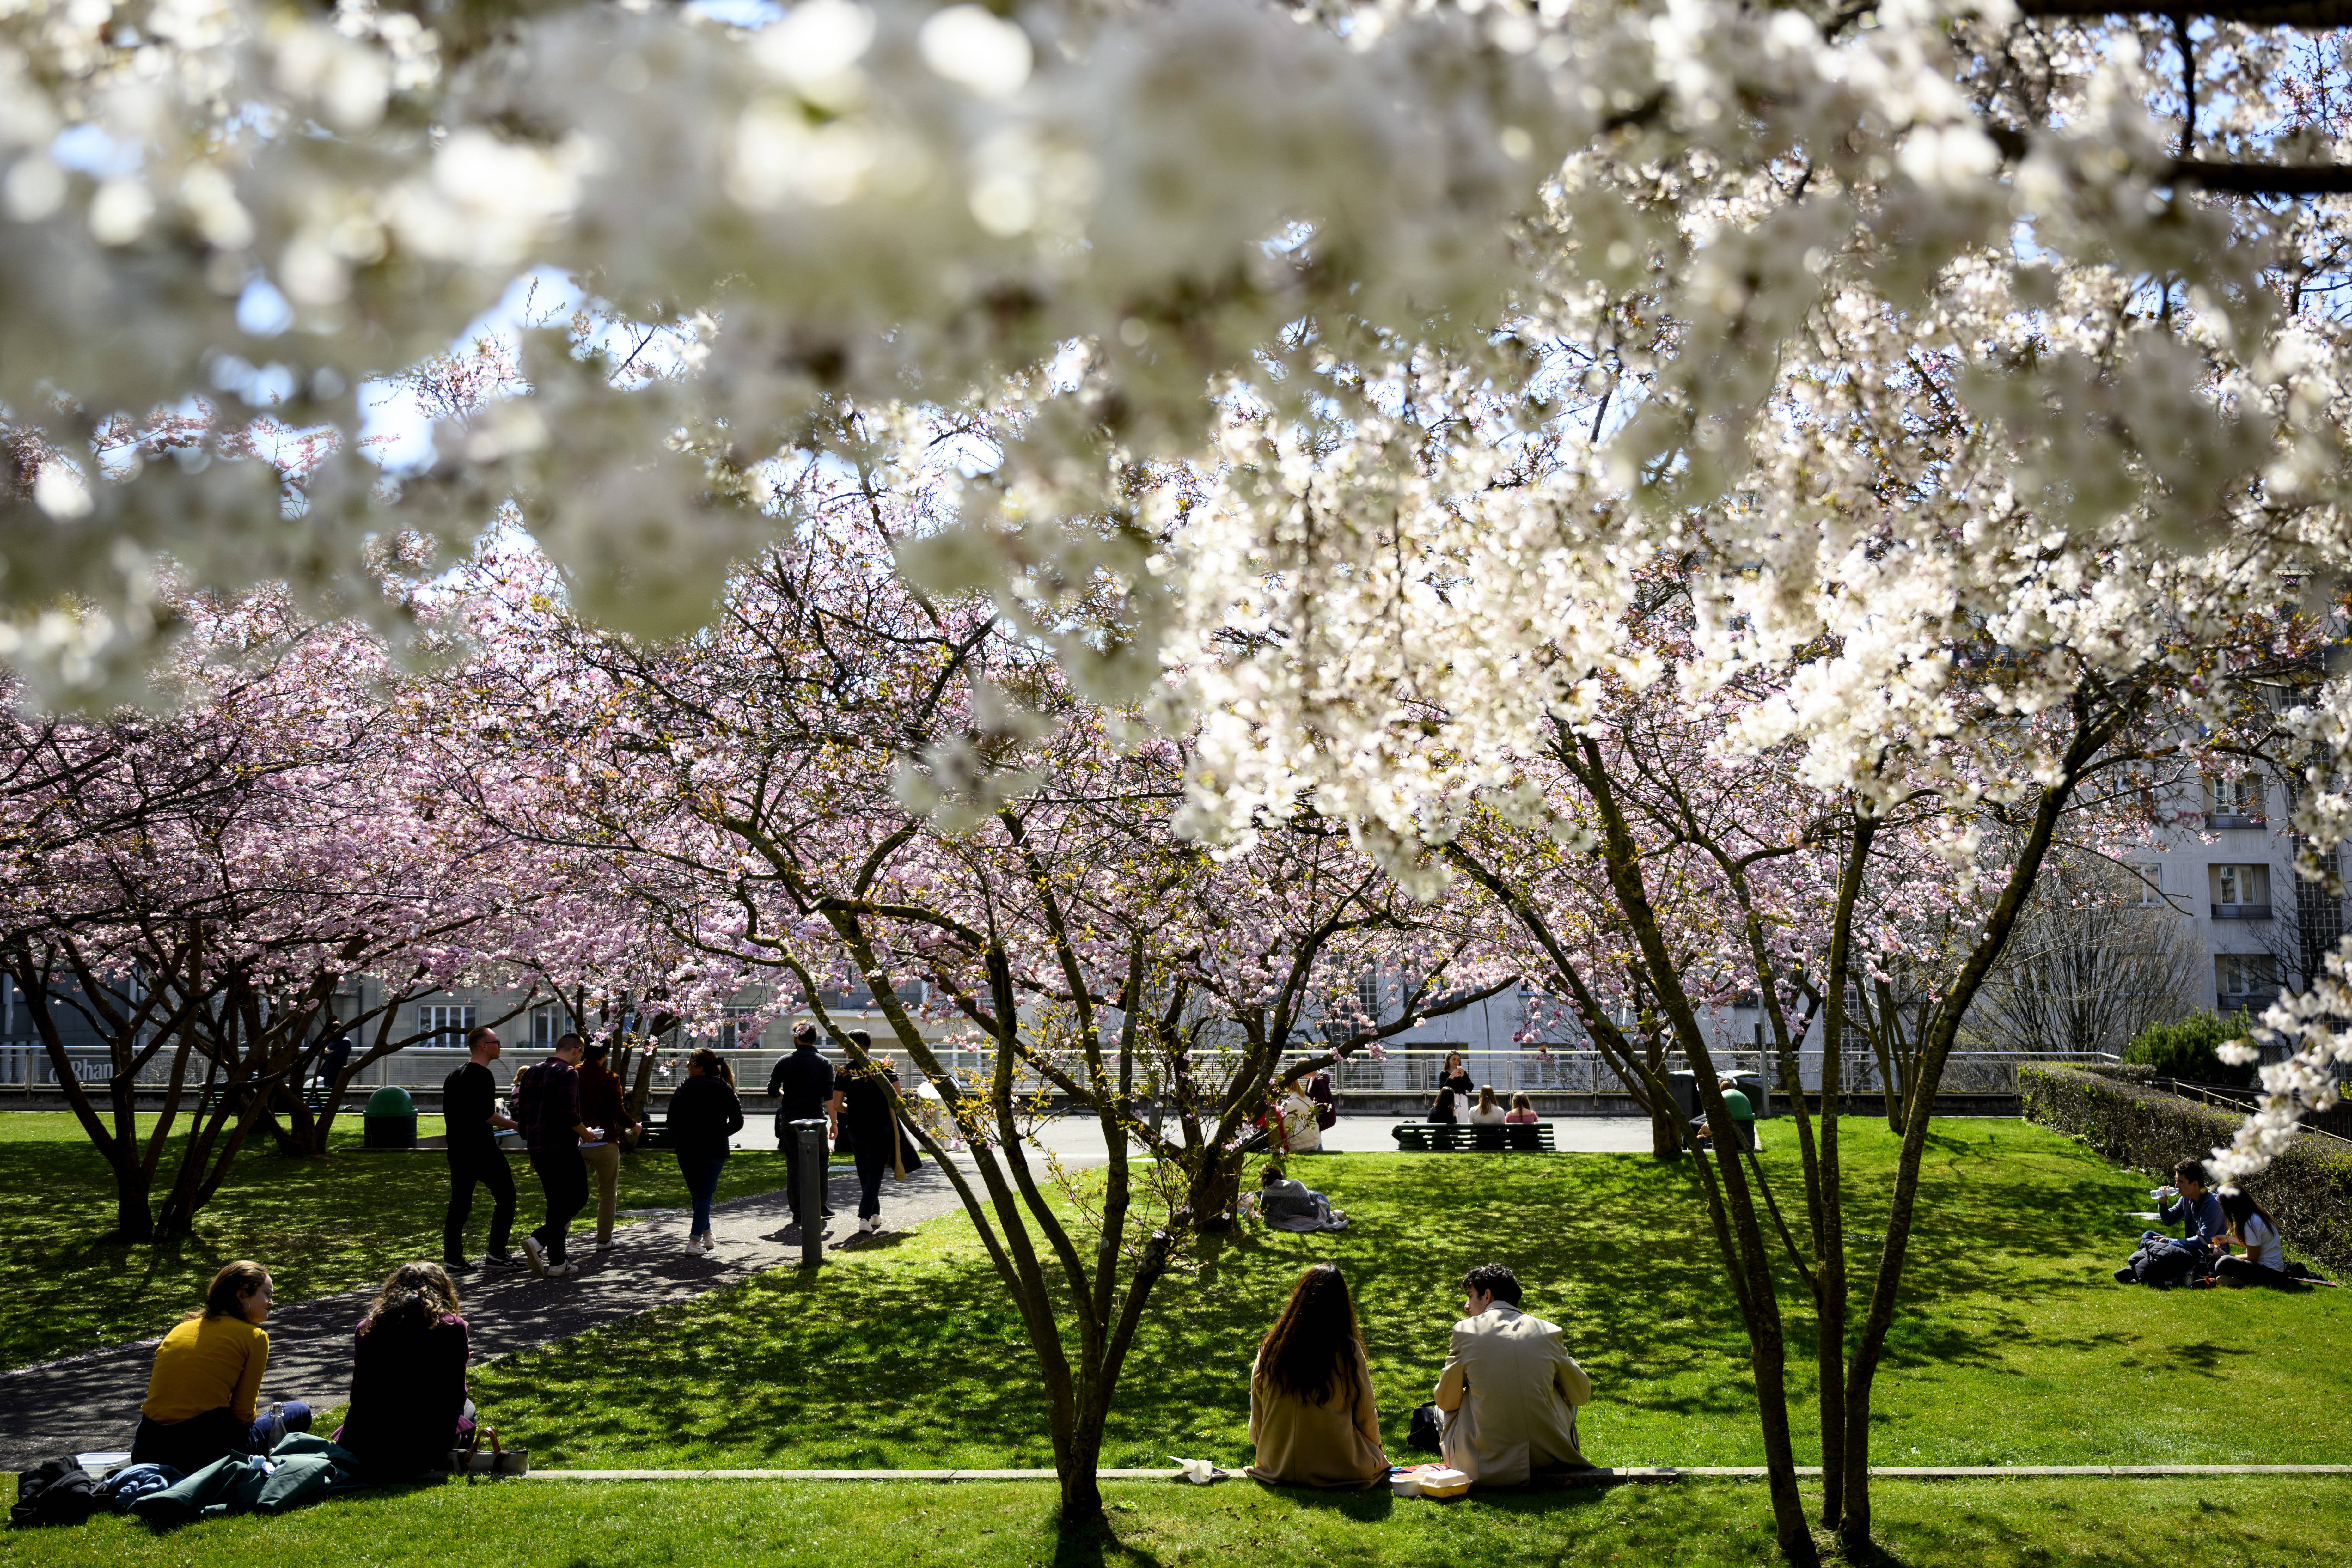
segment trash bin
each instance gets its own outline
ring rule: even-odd
[[[1681,1121],[1685,1123],[1699,1113],[1696,1074],[1688,1069],[1670,1070],[1665,1076]]]
[[[373,1149],[411,1149],[416,1145],[417,1118],[414,1099],[406,1090],[395,1086],[383,1086],[373,1092],[363,1112],[363,1147]]]

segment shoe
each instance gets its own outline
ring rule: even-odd
[[[550,1267],[545,1250],[536,1237],[527,1237],[520,1242],[529,1265],[534,1274],[546,1276]]]
[[[879,1215],[862,1216],[858,1222],[857,1230],[859,1234],[870,1235],[880,1234],[881,1228]]]
[[[546,1271],[546,1277],[553,1279],[567,1279],[578,1276],[582,1271],[579,1264],[570,1263],[551,1265]]]
[[[603,1240],[595,1243],[593,1248],[594,1252],[603,1253],[612,1249],[614,1243],[608,1240]]]
[[[446,1258],[441,1261],[441,1266],[446,1271],[454,1273],[470,1270],[474,1266],[469,1259],[462,1258]]]
[[[683,1249],[691,1254],[699,1254],[703,1249],[703,1238],[697,1236],[689,1236],[683,1244]]]
[[[698,1250],[706,1256],[714,1254],[716,1250],[715,1237],[710,1233],[706,1233],[700,1239]]]
[[[486,1266],[502,1268],[517,1268],[525,1267],[525,1260],[513,1256],[509,1253],[501,1251],[487,1254],[483,1261]]]
[[[2114,1279],[2120,1284],[2131,1284],[2137,1282],[2137,1277],[2131,1267],[2118,1268],[2114,1272]]]

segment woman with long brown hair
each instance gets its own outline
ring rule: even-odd
[[[457,1445],[467,1408],[465,1375],[469,1355],[468,1333],[457,1289],[442,1266],[420,1260],[394,1269],[356,1329],[349,1413],[335,1438],[370,1473],[388,1477],[414,1475],[446,1466],[449,1451]]]
[[[692,1204],[692,1220],[686,1250],[704,1254],[716,1250],[711,1235],[710,1205],[729,1152],[730,1136],[743,1128],[744,1117],[733,1084],[732,1069],[716,1051],[703,1047],[688,1057],[688,1077],[674,1090],[667,1114],[671,1143]]]
[[[1368,1362],[1347,1284],[1338,1266],[1320,1262],[1306,1269],[1260,1347],[1252,1371],[1249,1431],[1257,1461],[1247,1473],[1273,1484],[1331,1488],[1370,1486],[1383,1478],[1390,1465],[1382,1448]]]

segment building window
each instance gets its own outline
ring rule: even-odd
[[[757,1026],[748,1026],[738,1021],[755,1014],[759,1009],[755,1007],[729,1005],[722,1008],[722,1019],[718,1029],[715,1043],[718,1049],[726,1050],[757,1047],[761,1031]]]
[[[1365,1021],[1378,1022],[1381,1009],[1380,981],[1378,971],[1367,971],[1359,974],[1355,984],[1356,1002]]]
[[[2159,864],[2135,863],[2126,865],[2126,869],[2139,883],[2138,901],[2145,905],[2163,902],[2162,881],[2162,869]]]
[[[2210,868],[2214,918],[2221,919],[2269,919],[2269,887],[2268,866],[2258,864],[2218,864]]]
[[[2210,773],[2204,779],[2208,817],[2221,819],[2208,826],[2259,826],[2263,822],[2265,807],[2263,783],[2258,777],[2250,775],[2230,778]]]
[[[530,1040],[535,1050],[551,1052],[555,1042],[563,1031],[563,1013],[562,1008],[553,1005],[544,1005],[532,1009],[530,1024]]]
[[[2267,1005],[2277,991],[2275,962],[2271,954],[2225,953],[2215,955],[2216,979],[2221,1009],[2225,1012]]]
[[[478,1009],[473,1005],[422,1004],[416,1007],[417,1045],[430,1048],[465,1048],[467,1037],[476,1026]]]

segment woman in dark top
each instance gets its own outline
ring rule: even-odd
[[[431,1262],[415,1262],[394,1270],[357,1327],[349,1412],[334,1440],[352,1455],[363,1470],[383,1478],[410,1476],[446,1468],[451,1449],[458,1445],[467,1411],[466,1370],[469,1354],[468,1333],[457,1291],[446,1271]]]
[[[898,1079],[893,1065],[871,1058],[871,1038],[865,1030],[854,1030],[846,1035],[867,1058],[865,1063],[840,1069],[838,1079],[843,1096],[842,1126],[850,1132],[860,1186],[859,1233],[877,1233],[881,1230],[879,1192],[883,1173],[892,1169],[899,1138],[895,1102]]]
[[[1476,1086],[1464,1067],[1462,1054],[1457,1050],[1448,1054],[1438,1081],[1441,1089],[1453,1090],[1458,1100],[1465,1101],[1476,1093]]]
[[[710,1234],[710,1204],[729,1152],[729,1137],[744,1127],[744,1116],[733,1085],[731,1069],[716,1051],[704,1047],[688,1057],[689,1076],[675,1090],[668,1105],[667,1124],[678,1165],[693,1202],[693,1221],[687,1249],[708,1254],[716,1249]]]
[[[1439,1089],[1428,1117],[1429,1121],[1435,1123],[1455,1123],[1458,1120],[1456,1106],[1456,1092],[1452,1087]]]

